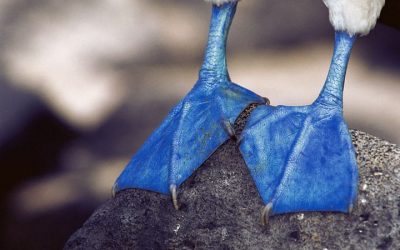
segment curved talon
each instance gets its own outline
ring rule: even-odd
[[[268,224],[269,220],[269,215],[272,208],[272,203],[269,203],[265,206],[264,207],[261,212],[261,224],[264,226]]]
[[[224,120],[223,123],[224,128],[227,133],[228,133],[230,137],[236,137],[236,135],[235,130],[233,126],[229,120]]]
[[[241,143],[243,139],[243,136],[241,135],[237,136],[236,137],[236,145],[239,146],[240,146]]]
[[[179,210],[179,206],[177,198],[177,190],[176,185],[170,185],[170,190],[172,197],[173,204],[175,209],[178,210]]]
[[[352,213],[354,208],[353,204],[350,204],[349,208],[348,209],[348,213],[351,214]]]
[[[112,197],[113,199],[116,195],[116,182],[112,187],[111,192]]]
[[[264,100],[266,105],[270,105],[271,104],[270,100],[266,97],[263,97],[263,101]]]

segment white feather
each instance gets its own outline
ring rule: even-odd
[[[211,3],[219,6],[225,3],[237,1],[240,1],[238,0],[206,0],[204,1],[211,2]]]
[[[352,35],[357,34],[364,35],[368,34],[370,30],[374,28],[379,17],[381,10],[385,3],[385,0],[322,0],[329,9],[329,15],[330,21],[334,28],[339,31],[345,31]]]

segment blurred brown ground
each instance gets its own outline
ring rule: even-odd
[[[0,5],[0,165],[3,170],[0,193],[2,249],[59,249],[68,237],[98,205],[109,197],[112,183],[132,155],[175,103],[189,90],[196,80],[207,35],[210,5],[198,0],[162,0],[144,1],[134,0],[62,1],[40,0],[2,0]],[[325,79],[332,51],[333,31],[328,20],[328,12],[322,1],[308,0],[265,1],[249,0],[240,3],[231,31],[228,50],[231,78],[236,82],[271,99],[272,104],[304,105],[311,102],[317,95]],[[367,36],[357,40],[349,67],[345,91],[345,114],[350,127],[362,130],[395,143],[400,143],[400,31],[380,24]],[[390,1],[381,20],[399,28],[398,13],[399,4]]]

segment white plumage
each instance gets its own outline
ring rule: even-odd
[[[322,0],[329,9],[329,15],[330,21],[334,28],[339,31],[345,31],[351,35],[359,34],[362,35],[367,35],[375,26],[378,18],[383,7],[385,3],[385,0]],[[240,0],[204,0],[216,5],[221,5],[229,2],[238,1]]]
[[[385,3],[385,0],[323,0],[325,4],[329,9],[329,13],[330,21],[334,28],[339,31],[345,31],[352,35],[357,34],[364,35],[368,34],[370,30],[374,28],[379,17],[381,10]]]

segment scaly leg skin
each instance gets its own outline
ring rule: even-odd
[[[351,50],[355,37],[343,32],[336,32],[334,53],[326,82],[318,98],[312,105],[296,107],[284,106],[258,106],[250,116],[244,131],[240,149],[263,200],[266,205],[262,210],[262,224],[268,223],[268,215],[305,211],[327,211],[350,212],[356,199],[358,176],[355,154],[348,129],[343,117],[343,109],[342,105],[344,81]]]
[[[204,62],[200,71],[198,81],[190,92],[171,111],[160,126],[152,134],[131,160],[117,180],[113,188],[114,192],[130,188],[138,188],[172,195],[174,207],[178,209],[177,188],[221,145],[228,139],[236,134],[232,125],[241,112],[249,105],[253,103],[266,103],[263,98],[250,91],[231,82],[228,74],[226,60],[226,43],[228,31],[236,10],[237,2],[235,1],[219,6],[213,5],[208,44],[206,49]]]

